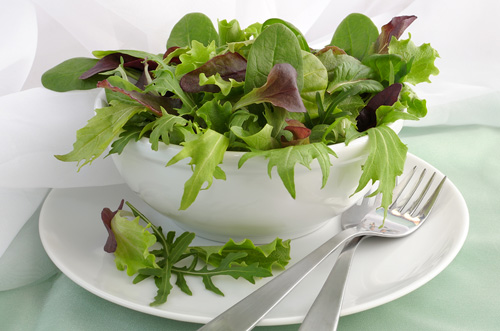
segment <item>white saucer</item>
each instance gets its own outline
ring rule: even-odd
[[[155,223],[155,219],[165,218],[144,203],[124,185],[101,187],[66,189],[54,189],[46,199],[40,217],[40,237],[47,253],[60,270],[76,283],[91,292],[109,301],[144,313],[187,322],[206,323],[267,281],[263,278],[253,285],[244,280],[236,280],[229,277],[214,278],[214,282],[225,294],[224,298],[205,290],[201,280],[196,277],[187,280],[194,296],[188,296],[175,287],[168,298],[168,302],[158,307],[148,306],[156,294],[156,288],[150,279],[134,285],[131,277],[116,269],[113,255],[104,252],[103,247],[108,235],[100,218],[101,211],[105,206],[115,211],[122,198],[130,202]],[[370,238],[365,240],[357,250],[350,274],[341,315],[347,315],[375,307],[398,298],[420,287],[441,272],[454,258],[461,248],[467,235],[469,220],[468,212],[464,198],[449,179],[445,184],[441,195],[427,223],[412,236],[401,239]],[[262,321],[258,325],[278,325],[300,323],[317,295],[333,264],[338,253],[335,253],[314,271]],[[300,259],[340,230],[338,222],[332,221],[320,230],[301,238],[293,240],[291,246],[292,263]],[[416,165],[436,170],[430,165],[409,153],[406,170]],[[197,237],[194,243],[198,245],[213,245],[213,242]],[[184,232],[173,223],[163,231],[175,230],[178,234]]]

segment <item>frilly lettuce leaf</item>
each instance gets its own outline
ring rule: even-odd
[[[429,45],[431,44],[423,44],[420,46],[416,46],[411,40],[411,35],[410,38],[405,40],[397,40],[394,36],[389,45],[389,54],[396,54],[402,56],[403,60],[409,63],[411,62],[411,69],[405,78],[405,81],[414,85],[424,82],[430,82],[430,75],[439,75],[439,70],[434,63],[439,56],[438,52]]]
[[[119,270],[127,270],[127,274],[131,276],[135,274],[142,268],[157,268],[155,255],[150,253],[149,250],[156,242],[156,237],[147,230],[148,226],[144,227],[139,224],[139,216],[131,221],[125,217],[131,213],[128,213],[121,210],[116,213],[111,222],[111,225],[117,245],[115,252],[115,261],[116,265]]]

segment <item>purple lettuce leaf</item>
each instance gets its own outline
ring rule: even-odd
[[[270,72],[264,85],[258,88],[255,88],[244,96],[233,106],[233,110],[254,104],[268,102],[274,105],[274,106],[283,108],[290,112],[307,112],[297,86],[297,72],[293,66],[287,63],[279,63],[274,65]]]
[[[116,52],[105,56],[98,61],[95,66],[90,69],[82,74],[79,78],[82,79],[86,79],[103,72],[116,69],[121,63],[122,58],[124,62],[124,67],[135,68],[135,69],[144,70],[144,59],[125,54],[124,53]],[[148,65],[150,70],[154,70],[158,64],[154,61],[148,61]]]
[[[104,208],[101,213],[101,218],[106,229],[108,233],[108,237],[106,242],[104,246],[104,250],[109,253],[111,253],[115,252],[117,246],[117,242],[113,231],[112,230],[111,226],[111,222],[114,217],[118,211],[122,210],[124,205],[124,200],[122,199],[120,204],[117,210],[116,211],[112,211],[108,208]]]
[[[107,79],[98,83],[97,87],[107,88],[115,92],[118,92],[126,95],[132,99],[136,101],[150,110],[157,116],[162,116],[161,108],[164,108],[167,113],[175,115],[179,115],[175,109],[181,108],[181,101],[178,99],[174,99],[169,97],[163,96],[157,96],[149,93],[145,93],[137,91],[129,91],[119,87],[112,85]]]
[[[391,40],[393,36],[397,39],[401,36],[406,29],[417,17],[412,15],[413,16],[401,16],[395,17],[388,23],[382,27],[381,32],[375,44],[375,53],[384,54],[388,54],[388,47]]]
[[[392,106],[398,99],[402,88],[402,84],[398,83],[389,86],[382,91],[378,93],[370,99],[366,106],[362,109],[356,119],[357,123],[358,131],[361,132],[368,130],[368,129],[376,126],[377,124],[376,110],[381,106]]]
[[[207,92],[216,93],[220,91],[219,87],[213,84],[208,84],[201,87],[199,77],[201,73],[205,73],[206,78],[216,74],[220,74],[221,78],[227,81],[234,79],[235,81],[242,82],[245,78],[247,63],[246,59],[238,53],[233,53],[229,52],[215,57],[208,61],[200,67],[186,74],[181,78],[180,83],[181,88],[186,92],[190,93]]]

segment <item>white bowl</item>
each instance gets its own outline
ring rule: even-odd
[[[160,145],[159,151],[153,151],[148,139],[143,138],[137,142],[130,142],[120,155],[113,154],[112,158],[117,168],[127,185],[154,209],[176,222],[183,229],[194,232],[199,236],[218,241],[226,241],[230,238],[237,240],[248,238],[257,243],[269,242],[277,237],[284,239],[295,238],[309,233],[319,228],[354,204],[369,189],[352,196],[361,175],[361,167],[368,155],[368,139],[365,135],[346,146],[342,143],[330,146],[338,157],[331,156],[332,165],[326,186],[321,190],[322,175],[319,165],[315,159],[310,170],[299,164],[295,167],[296,200],[292,198],[284,186],[275,168],[270,179],[267,170],[268,161],[262,157],[251,158],[238,170],[238,162],[243,152],[226,152],[221,167],[226,174],[226,180],[214,180],[212,186],[207,190],[202,190],[192,205],[186,210],[179,210],[184,184],[193,173],[188,158],[168,167],[164,167],[168,161],[183,148],[177,145]],[[397,133],[402,128],[402,122],[397,122],[392,127]]]

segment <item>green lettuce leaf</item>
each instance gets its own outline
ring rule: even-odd
[[[150,133],[150,137],[151,147],[154,151],[158,151],[158,146],[160,141],[166,144],[170,144],[170,136],[176,126],[183,126],[187,125],[188,121],[181,117],[168,114],[163,108],[162,111],[162,116],[157,119],[153,122],[151,122],[152,126],[151,125],[152,132]]]
[[[174,46],[181,47],[191,46],[191,41],[195,40],[205,45],[209,45],[213,40],[218,42],[219,36],[210,18],[202,13],[188,13],[177,22],[172,29],[167,42],[167,49]]]
[[[389,45],[389,54],[396,54],[402,56],[403,60],[411,64],[411,69],[405,78],[405,81],[414,85],[424,82],[431,82],[429,77],[432,75],[439,75],[439,70],[434,63],[439,56],[438,52],[429,45],[431,44],[423,44],[420,46],[416,46],[411,40],[411,35],[410,38],[405,40],[397,40],[394,36]]]
[[[322,172],[322,187],[324,187],[329,176],[331,164],[330,155],[336,155],[333,151],[325,145],[321,143],[315,143],[311,144],[291,146],[283,148],[261,151],[253,150],[244,154],[240,160],[238,166],[242,167],[245,162],[252,157],[261,156],[269,159],[268,168],[268,173],[271,178],[271,170],[276,167],[279,175],[289,194],[295,199],[296,195],[294,177],[294,173],[295,165],[298,163],[310,169],[310,165],[315,158],[318,161]]]
[[[369,138],[369,154],[365,163],[362,167],[363,171],[362,175],[355,193],[361,191],[371,180],[372,184],[379,180],[379,185],[373,195],[382,194],[382,200],[381,205],[386,211],[392,202],[392,194],[395,187],[396,177],[400,176],[403,172],[408,149],[406,145],[402,143],[399,137],[392,129],[385,125],[381,125],[367,130]]]
[[[90,163],[102,154],[116,137],[118,137],[124,126],[134,115],[147,110],[143,106],[117,102],[118,101],[111,101],[111,106],[103,108],[96,109],[96,115],[89,120],[87,125],[77,131],[77,136],[76,141],[73,145],[73,150],[67,154],[63,155],[54,155],[58,160],[69,162],[79,162],[79,168]]]
[[[139,226],[139,216],[131,221],[123,215],[128,213],[121,210],[116,213],[111,222],[111,228],[114,234],[117,244],[115,252],[115,262],[118,270],[126,270],[128,275],[131,276],[137,273],[139,269],[146,268],[158,268],[155,255],[150,253],[149,250],[156,242],[156,237],[148,231],[147,227]]]
[[[208,189],[212,184],[214,176],[221,177],[224,173],[218,165],[222,163],[225,152],[229,144],[229,139],[213,130],[208,129],[195,140],[190,141],[183,143],[183,149],[168,162],[167,166],[173,165],[181,160],[189,157],[191,158],[190,165],[193,165],[193,174],[185,183],[180,209],[185,210],[194,202],[201,189]],[[203,188],[204,183],[207,183],[207,186]]]
[[[318,92],[322,99],[328,84],[328,74],[326,69],[322,62],[314,55],[308,52],[302,51],[303,61],[303,72],[304,80],[303,87],[300,93],[304,104],[311,117],[316,117],[318,108],[316,100],[316,95]]]

